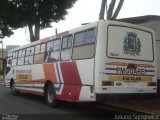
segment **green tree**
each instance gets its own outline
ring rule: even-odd
[[[28,26],[30,34],[30,41],[33,42],[37,40],[39,40],[40,33],[40,29],[44,29],[45,28],[50,27],[51,22],[57,22],[64,19],[66,14],[67,14],[67,9],[71,8],[73,5],[77,0],[10,0],[10,3],[14,6],[16,6],[16,9],[12,9],[11,13],[13,18],[11,18],[9,22],[11,25],[11,27],[16,28],[21,27]]]
[[[9,4],[7,0],[0,0],[0,38],[4,38],[5,36],[9,36],[8,37],[13,34],[11,27],[9,25],[7,18],[8,8]]]

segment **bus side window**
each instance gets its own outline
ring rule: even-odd
[[[25,64],[33,64],[33,60],[34,50],[34,46],[32,47],[30,47],[26,49],[26,55],[25,60]]]
[[[62,41],[62,45],[61,58],[62,61],[66,61],[71,59],[71,51],[72,39],[73,39],[72,35],[67,36],[63,37]]]
[[[18,57],[18,65],[23,65],[24,63],[24,57],[22,56],[23,52],[23,50],[19,50]]]
[[[12,66],[16,66],[17,64],[18,51],[17,51],[13,52],[13,53]]]
[[[39,44],[35,46],[35,50],[34,61],[35,64],[41,63],[40,60],[41,60],[39,56],[40,52],[40,44]]]
[[[5,74],[6,74],[10,71],[12,64],[12,52],[9,52],[8,55],[8,57],[4,59],[4,65],[3,63],[4,67],[3,65],[4,68],[3,69],[5,70]]]
[[[8,64],[12,65],[10,64],[12,64],[12,61],[9,57],[8,60]]]
[[[7,59],[7,66],[11,67],[12,63],[12,53],[9,53]]]
[[[40,53],[45,53],[46,48],[46,44],[44,42],[42,45],[41,43],[41,48]]]
[[[47,44],[46,54],[45,52],[46,55],[45,56],[45,62],[49,62],[51,52],[53,51],[53,41],[49,41]]]
[[[35,49],[34,62],[36,64],[40,64],[44,62],[45,52],[45,45],[47,44],[43,43],[45,44],[40,44],[36,45]]]
[[[47,53],[45,60],[45,62],[57,62],[59,60],[60,52],[60,39],[56,39],[56,40],[48,42],[47,45],[47,52],[46,55]]]
[[[94,57],[95,41],[95,29],[91,29],[78,33],[76,33],[74,39],[74,43],[73,50],[72,59],[88,59]]]
[[[8,57],[4,59],[3,62],[3,70],[5,70],[5,74],[6,74],[10,71],[11,67],[11,62],[10,57]]]
[[[46,44],[44,42],[42,45],[41,43],[41,48],[40,52],[41,62],[42,64],[44,62],[46,53]]]

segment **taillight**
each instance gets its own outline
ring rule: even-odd
[[[114,86],[114,82],[108,81],[103,81],[102,84],[102,86]]]
[[[148,86],[156,86],[156,82],[148,82]]]
[[[93,86],[90,86],[90,90],[92,94],[93,92]]]

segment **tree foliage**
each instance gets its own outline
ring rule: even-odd
[[[40,29],[44,29],[45,28],[50,27],[51,22],[57,22],[64,19],[66,14],[67,14],[67,9],[71,8],[73,5],[77,0],[0,0],[2,1],[6,1],[6,5],[7,7],[5,11],[3,10],[2,13],[3,14],[5,15],[5,20],[2,21],[2,24],[8,28],[8,30],[11,30],[10,27],[16,29],[21,27],[28,26],[30,34],[30,41],[32,42],[38,40],[40,35]],[[3,15],[2,16],[0,12],[0,25],[1,23],[1,19]],[[0,5],[2,8],[3,9],[3,7],[0,3]],[[6,21],[7,21],[7,23],[3,22]]]
[[[8,8],[9,4],[7,0],[0,0],[0,38],[2,38],[6,36],[8,36],[8,37],[12,34],[13,34],[12,30],[9,25],[7,16],[8,12]]]
[[[17,6],[18,14],[18,24],[22,25],[20,26],[25,26],[27,25],[29,29],[30,34],[30,38],[31,42],[35,41],[39,39],[40,29],[42,29],[50,26],[51,22],[58,22],[59,20],[63,20],[65,15],[67,14],[67,9],[71,8],[75,2],[77,0],[11,0],[12,4]]]

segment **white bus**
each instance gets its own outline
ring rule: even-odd
[[[95,101],[106,98],[109,95],[128,95],[148,93],[156,93],[157,89],[156,62],[154,34],[152,30],[139,26],[121,22],[100,20],[96,22],[85,25],[78,28],[61,33],[32,43],[9,51],[8,55],[5,79],[5,85],[11,88],[11,92],[14,94],[21,92],[27,92],[38,95],[45,96],[49,106],[54,106],[57,99],[62,100],[76,102],[84,102]]]

